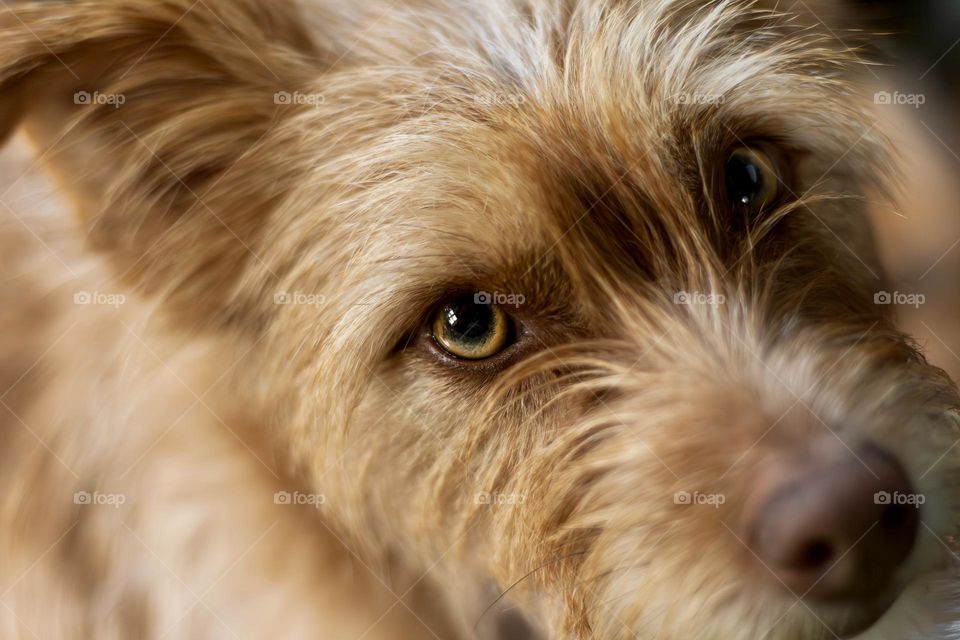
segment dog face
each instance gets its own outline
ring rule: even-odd
[[[177,4],[104,3],[64,10],[57,22],[34,4],[8,28],[24,49],[5,48],[3,85],[18,95],[45,95],[42,109],[19,103],[35,136],[64,139],[51,156],[54,173],[84,173],[68,186],[93,240],[130,283],[155,295],[187,331],[232,332],[249,344],[258,365],[240,375],[263,412],[264,434],[306,490],[327,495],[325,515],[374,566],[419,575],[429,570],[468,630],[496,594],[507,589],[531,622],[551,637],[827,638],[852,636],[875,624],[890,607],[918,607],[909,594],[945,564],[943,543],[954,529],[953,477],[956,397],[952,384],[892,328],[863,202],[883,192],[889,169],[880,137],[843,78],[855,60],[837,42],[740,3],[641,2],[593,1],[441,6],[428,3],[338,11],[322,3],[272,8],[225,2],[189,12]],[[42,91],[43,73],[63,62],[79,81]],[[895,608],[878,633],[918,623]],[[63,107],[78,92],[124,100]],[[313,32],[300,16],[321,15]]]

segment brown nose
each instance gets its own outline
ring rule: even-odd
[[[828,602],[877,598],[890,588],[892,579],[911,551],[917,533],[919,502],[903,469],[892,456],[871,445],[849,450],[833,437],[834,442],[798,459],[786,460],[768,470],[755,486],[761,494],[752,503],[758,508],[747,511],[747,534],[754,553],[795,595]]]

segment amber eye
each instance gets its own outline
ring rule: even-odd
[[[755,148],[742,147],[735,150],[727,161],[725,178],[728,198],[737,206],[744,207],[751,211],[759,211],[774,200],[779,193],[780,183],[778,174],[773,163],[765,153]]]
[[[441,347],[455,357],[468,360],[479,360],[492,357],[507,347],[511,339],[512,328],[510,318],[499,306],[492,304],[485,304],[482,294],[471,294],[458,297],[445,303],[437,310],[433,323],[433,337]]]

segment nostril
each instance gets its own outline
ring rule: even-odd
[[[818,570],[828,567],[835,554],[832,546],[828,541],[821,539],[816,539],[807,543],[801,550],[796,565],[798,569],[805,570]]]
[[[908,524],[911,519],[911,514],[905,506],[897,505],[889,505],[882,513],[879,525],[885,529],[898,529]]]

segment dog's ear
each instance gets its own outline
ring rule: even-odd
[[[302,89],[320,76],[326,56],[312,43],[293,0],[105,0],[8,2],[0,5],[0,139],[22,124],[60,189],[74,205],[92,246],[108,256],[124,280],[196,311],[223,310],[246,264],[258,260],[256,247],[270,203],[282,194],[286,163],[281,150],[271,153],[266,144],[277,124],[293,108],[277,95]]]

